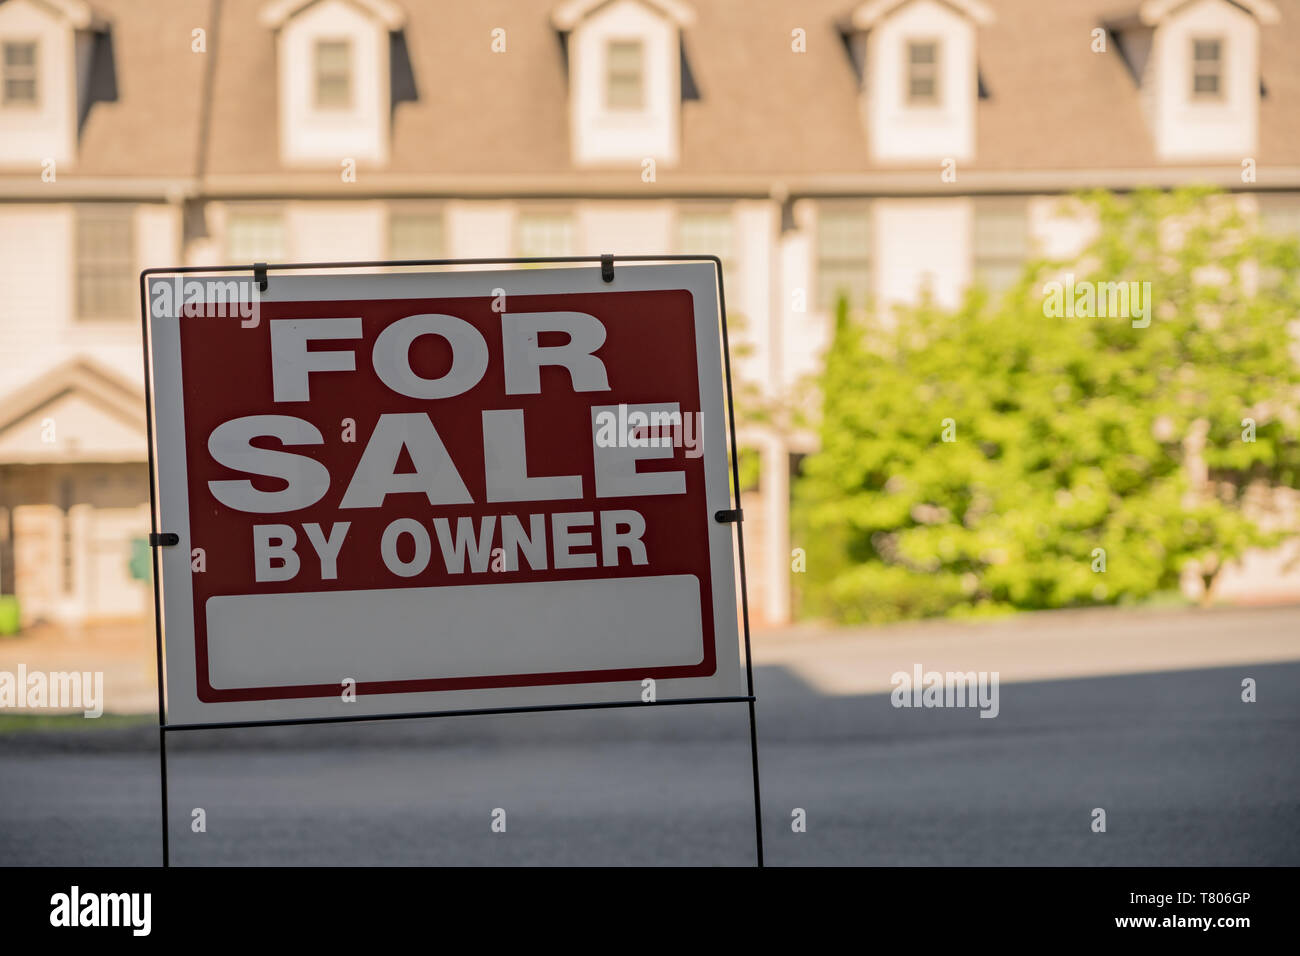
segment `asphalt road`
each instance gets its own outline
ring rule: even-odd
[[[999,717],[981,720],[976,710],[894,709],[888,695],[823,696],[779,666],[756,672],[767,862],[771,864],[966,865],[1300,865],[1300,662],[1002,685]],[[187,734],[171,745],[172,858],[174,864],[750,864],[754,856],[748,735],[743,704]],[[103,865],[157,864],[160,856],[156,731],[135,729],[0,736],[0,864]],[[1240,701],[1242,677],[1257,680],[1258,702]],[[1093,808],[1106,809],[1107,832],[1092,833]],[[191,832],[191,810],[206,811],[206,833]],[[792,832],[792,809],[806,810],[807,832]],[[496,808],[505,810],[505,833],[491,831]]]

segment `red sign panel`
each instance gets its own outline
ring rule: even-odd
[[[715,304],[710,266],[620,268],[622,282],[605,286],[593,268],[425,276],[279,277],[251,311],[226,310],[199,278],[172,281],[172,312],[160,307],[155,285],[152,328],[162,528],[181,534],[183,545],[165,553],[169,709],[195,719],[374,712],[618,699],[669,686],[678,696],[736,692],[738,676],[730,527],[716,523],[713,512],[728,506]]]

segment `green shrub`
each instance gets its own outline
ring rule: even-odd
[[[807,550],[807,573],[795,575],[802,612],[848,622],[1125,602],[1176,589],[1183,566],[1194,560],[1206,581],[1250,546],[1274,542],[1241,507],[1247,485],[1295,485],[1300,469],[1300,378],[1288,325],[1300,312],[1300,249],[1294,241],[1257,235],[1226,197],[1192,189],[1085,198],[1099,219],[1099,236],[1073,263],[1030,263],[1018,285],[998,301],[975,289],[954,311],[924,303],[893,316],[853,316],[842,302],[823,374],[819,451],[806,459],[794,489],[793,544]],[[1045,284],[1066,270],[1086,282],[1150,281],[1150,324],[1126,317],[1045,315]],[[1247,418],[1254,421],[1254,441],[1245,440]]]

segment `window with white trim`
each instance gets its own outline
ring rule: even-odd
[[[1220,100],[1223,95],[1223,56],[1224,44],[1221,38],[1201,38],[1192,39],[1192,72],[1191,95],[1194,100]]]
[[[735,224],[731,212],[724,210],[685,210],[678,213],[676,220],[676,249],[678,253],[687,254],[716,255],[721,260],[724,284],[730,284],[730,280],[735,274]]]
[[[823,206],[818,212],[816,281],[817,295],[817,308],[828,311],[835,308],[840,297],[845,295],[851,307],[860,308],[864,306],[871,290],[871,225],[870,208],[865,204]]]
[[[524,212],[519,215],[516,224],[516,254],[520,257],[549,257],[574,255],[575,241],[575,226],[571,215],[559,212]]]
[[[138,306],[136,299],[137,266],[135,256],[134,206],[122,204],[83,204],[75,207],[76,290],[76,314],[81,320],[129,319]]]
[[[1264,231],[1276,235],[1300,238],[1300,194],[1285,194],[1275,195],[1263,194],[1259,199],[1261,226]]]
[[[388,257],[392,259],[424,259],[439,258],[443,257],[444,237],[443,219],[439,210],[415,210],[398,208],[390,210],[388,221]]]
[[[906,99],[909,106],[936,107],[941,105],[939,78],[939,67],[940,45],[938,40],[911,40],[907,45]]]
[[[609,41],[606,47],[606,108],[612,110],[637,111],[644,109],[644,46],[641,40],[618,39]]]
[[[1261,194],[1258,199],[1259,217],[1258,228],[1272,238],[1300,240],[1300,194]],[[1261,270],[1259,278],[1260,288],[1276,290],[1281,287],[1286,277],[1282,269],[1269,266]]]
[[[314,47],[314,107],[319,110],[346,110],[352,106],[352,51],[350,42],[346,39],[316,40]]]
[[[1022,201],[993,199],[986,201],[977,200],[974,209],[973,236],[973,271],[975,283],[983,286],[993,293],[999,293],[1013,285],[1020,277],[1030,253],[1030,243],[1027,205]]]
[[[284,261],[287,256],[286,232],[283,215],[278,209],[232,209],[227,212],[226,235],[226,257],[229,262],[239,264],[247,263]]]
[[[0,55],[0,69],[4,73],[0,85],[0,102],[5,107],[37,107],[39,103],[38,62],[38,43],[34,41],[5,41],[3,45],[3,51]]]

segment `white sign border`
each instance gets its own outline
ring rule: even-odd
[[[747,692],[740,657],[733,525],[712,520],[714,512],[734,508],[729,481],[730,436],[723,392],[720,318],[715,263],[702,260],[657,264],[616,263],[614,280],[604,282],[598,262],[576,267],[460,271],[340,274],[270,272],[262,302],[469,297],[491,297],[498,288],[515,295],[684,290],[691,294],[694,308],[706,499],[708,510],[716,671],[708,677],[658,679],[656,700],[744,696]],[[198,700],[195,686],[194,606],[190,563],[189,506],[178,320],[174,314],[160,318],[149,315],[147,374],[151,375],[155,449],[167,449],[167,457],[155,453],[157,529],[181,536],[178,545],[159,549],[160,578],[167,724],[252,722],[542,707],[642,701],[640,680],[369,695],[358,693],[354,702],[321,697],[208,703]],[[171,283],[177,274],[188,280],[229,281],[231,273],[181,273],[156,270],[146,275],[147,310],[155,282]]]

